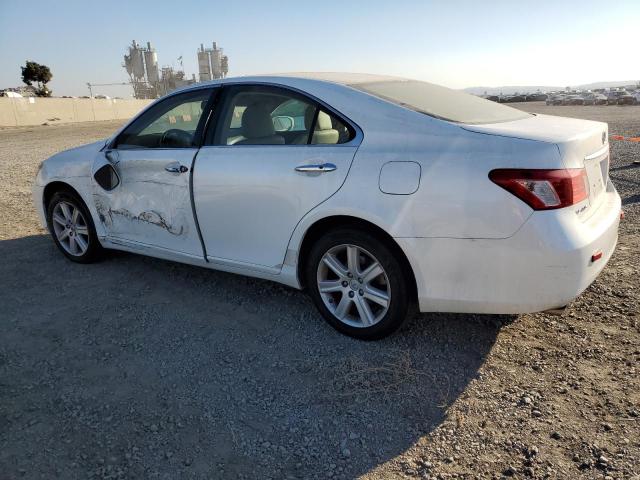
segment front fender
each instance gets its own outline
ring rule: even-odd
[[[54,178],[49,181],[44,180],[44,184],[34,184],[32,188],[33,202],[41,224],[44,228],[48,228],[46,221],[46,214],[45,195],[49,197],[54,193],[62,189],[71,190],[75,192],[85,204],[91,215],[98,237],[104,237],[106,233],[98,220],[98,213],[92,200],[92,187],[90,177],[71,177],[64,179]]]
[[[42,162],[35,179],[35,185],[44,186],[52,181],[57,180],[65,181],[72,178],[81,177],[90,177],[93,161],[96,155],[104,145],[104,140],[96,142],[64,151],[54,155]]]
[[[92,201],[91,168],[96,154],[104,144],[104,140],[58,153],[41,163],[35,178],[32,190],[34,205],[42,225],[47,229],[45,195],[49,196],[56,190],[65,188],[73,190],[86,205],[93,219],[99,237],[104,236],[105,232],[100,223],[96,221],[98,214]]]

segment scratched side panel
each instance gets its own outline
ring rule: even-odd
[[[202,249],[192,210],[189,189],[189,173],[179,174],[167,172],[164,167],[177,162],[190,168],[194,151],[159,150],[142,152],[120,152],[118,163],[115,167],[121,180],[121,184],[109,193],[96,185],[94,187],[93,200],[100,224],[104,227],[108,237],[158,247],[192,255],[202,255]]]

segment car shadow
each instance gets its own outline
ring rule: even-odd
[[[627,170],[640,168],[640,164],[630,163],[627,164],[615,166],[610,167],[610,172],[615,172]]]
[[[414,315],[397,334],[377,342],[360,342],[338,334],[324,322],[304,293],[270,282],[130,254],[112,253],[103,262],[80,266],[65,259],[45,235],[0,241],[0,284],[3,295],[0,346],[0,442],[7,447],[0,454],[0,464],[8,478],[46,476],[55,471],[60,478],[114,475],[133,477],[286,478],[353,478],[371,471],[409,449],[445,420],[447,408],[464,392],[485,361],[503,325],[514,317],[440,314]]]
[[[622,199],[622,205],[625,206],[633,204],[638,203],[640,202],[640,194],[634,194],[636,195],[627,196]]]

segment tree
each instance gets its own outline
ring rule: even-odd
[[[32,61],[26,61],[25,66],[21,67],[22,73],[22,80],[27,85],[32,86],[33,82],[37,82],[36,95],[44,97],[50,97],[52,92],[48,89],[47,84],[52,78],[52,74],[49,67],[45,65],[41,65]]]

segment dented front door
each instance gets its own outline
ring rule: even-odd
[[[99,219],[109,241],[141,248],[153,248],[166,252],[173,252],[203,258],[203,251],[193,212],[190,193],[190,176],[194,158],[197,152],[214,90],[209,86],[184,92],[170,95],[156,102],[128,125],[99,153],[94,162],[93,197]],[[107,163],[112,166],[118,177],[117,187],[110,189],[104,176],[94,174]]]
[[[111,151],[106,153],[114,158],[114,167],[120,180],[119,184],[109,192],[94,182],[94,201],[99,218],[110,240],[134,242],[142,247],[149,246],[202,257],[202,250],[192,211],[189,186],[190,170],[197,148],[187,149],[148,149]]]

